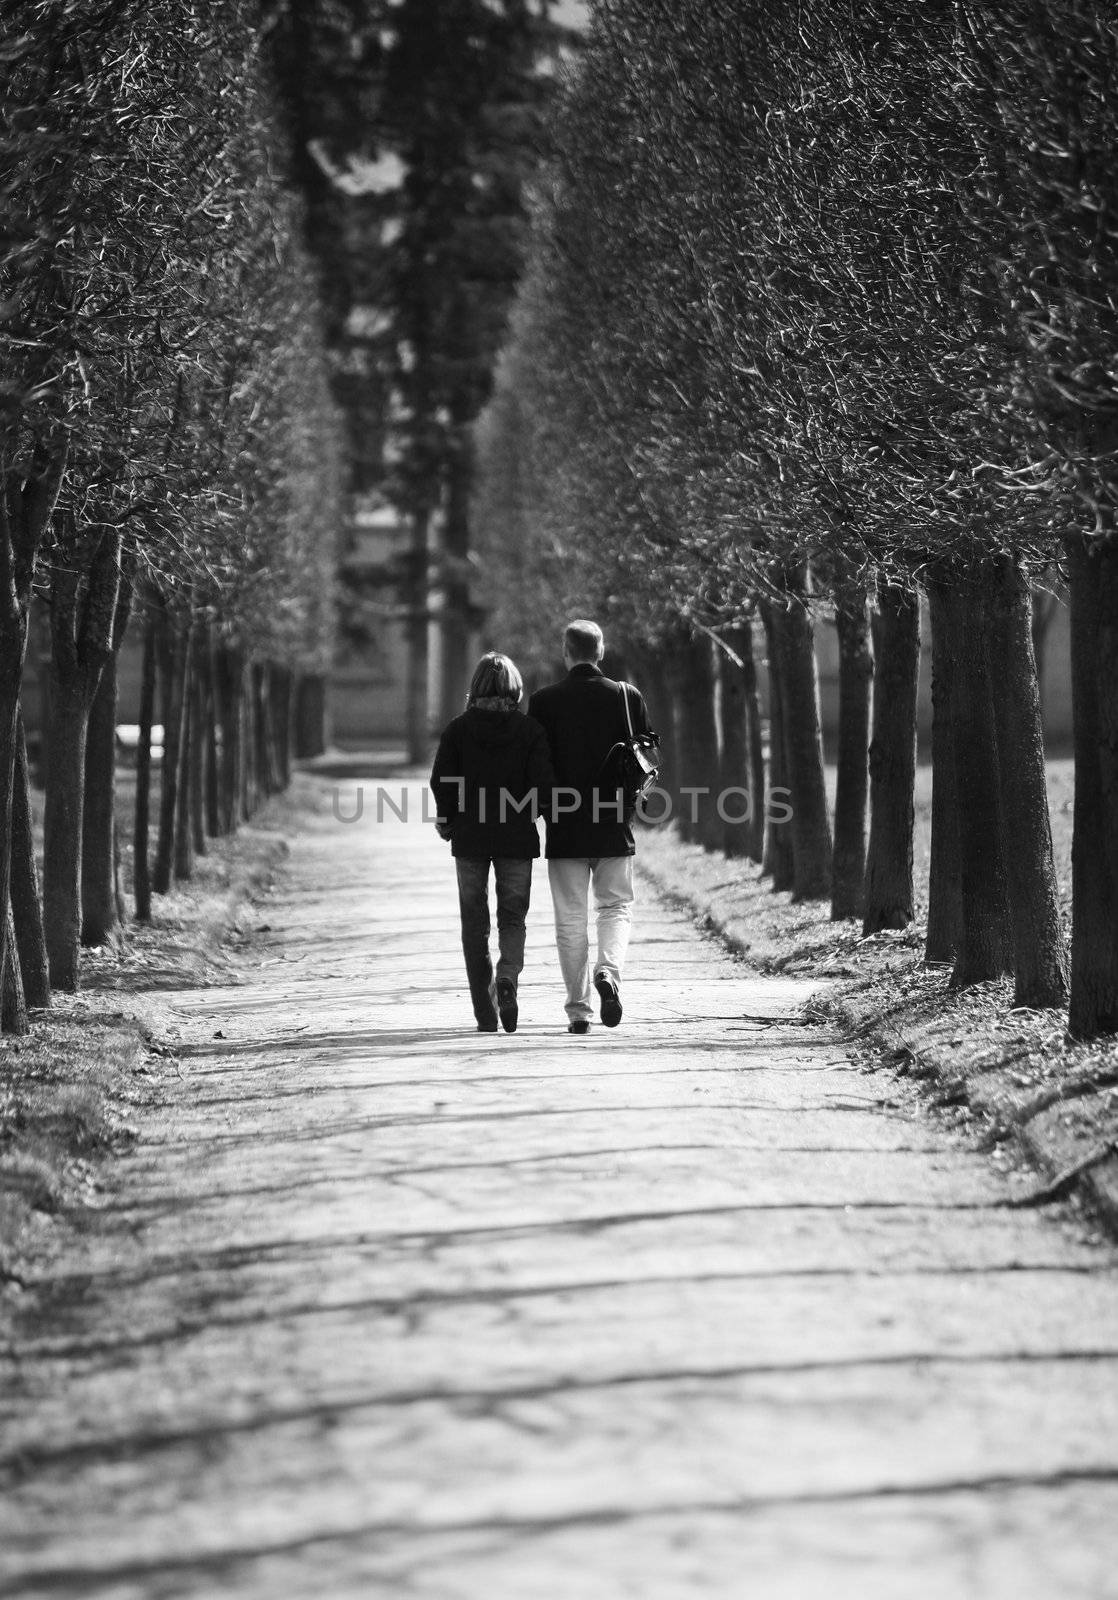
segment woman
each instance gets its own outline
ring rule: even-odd
[[[472,1003],[479,1032],[497,1032],[499,1019],[507,1033],[516,1030],[518,1018],[517,984],[524,960],[525,920],[529,906],[532,862],[541,853],[535,818],[548,807],[554,779],[547,739],[540,724],[518,711],[524,690],[520,673],[509,657],[492,651],[479,661],[471,681],[465,712],[450,722],[440,742],[430,780],[437,805],[439,835],[450,840],[457,870],[463,947]],[[488,884],[491,863],[496,883],[499,960],[494,974],[489,948],[490,920]]]

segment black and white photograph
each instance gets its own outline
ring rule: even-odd
[[[7,1600],[1118,1600],[1118,4],[1093,0],[0,0],[0,1595]]]

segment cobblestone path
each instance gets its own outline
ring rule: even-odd
[[[344,827],[327,815],[297,842],[241,987],[179,994],[183,1055],[103,1208],[44,1287],[49,1314],[25,1325],[2,1363],[0,1581],[4,1595],[383,1600],[849,1600],[1066,1600],[1118,1596],[1118,1278],[1114,1257],[1072,1222],[1009,1208],[1006,1180],[927,1118],[886,1075],[860,1072],[833,1037],[794,1022],[808,986],[752,979],[663,903],[641,906],[622,1029],[567,1036],[550,944],[545,872],[539,870],[519,1033],[481,1037],[468,1027],[449,856],[428,827],[373,821],[370,789],[364,820]]]

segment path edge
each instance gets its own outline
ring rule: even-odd
[[[941,1110],[964,1103],[987,1130],[978,1140],[979,1153],[989,1154],[996,1141],[990,1137],[997,1124],[996,1110],[975,1079],[961,1079],[946,1051],[911,1029],[875,1014],[858,1012],[841,979],[829,978],[828,990],[805,1003],[843,1028],[845,1042],[868,1045],[880,1066],[893,1068],[914,1079],[928,1108]],[[1041,1207],[1072,1199],[1079,1201],[1112,1239],[1118,1240],[1118,1147],[1087,1167],[1071,1153],[1069,1140],[1059,1134],[1060,1101],[1043,1115],[1026,1124],[1004,1130],[1037,1180],[1013,1203]],[[752,957],[746,924],[718,912],[705,892],[687,889],[638,856],[637,872],[662,898],[690,912],[701,932],[718,940],[734,957],[758,973],[761,969]]]

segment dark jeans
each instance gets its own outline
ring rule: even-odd
[[[511,977],[514,987],[524,964],[525,920],[529,908],[532,865],[531,859],[496,858],[492,860],[496,885],[499,956],[495,975],[490,954],[489,859],[456,858],[463,950],[474,1013],[479,1025],[496,1026],[495,978]]]

